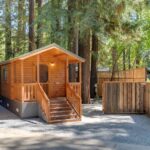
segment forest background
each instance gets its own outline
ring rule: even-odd
[[[150,67],[150,0],[0,0],[0,61],[11,59],[25,53],[47,45],[53,43],[59,44],[60,46],[77,54],[86,59],[86,61],[83,65],[82,78],[83,78],[82,89],[82,93],[83,103],[90,103],[90,97],[95,97],[94,86],[97,81],[97,68],[108,68],[112,73],[112,79],[115,71],[124,70],[143,66],[146,67]],[[74,69],[72,68],[71,74],[74,75]]]

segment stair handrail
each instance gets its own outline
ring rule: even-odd
[[[40,83],[37,83],[37,100],[41,108],[41,109],[45,116],[46,121],[49,122],[50,120],[50,101],[47,95],[41,86]]]
[[[81,113],[81,106],[79,106],[80,108],[79,109],[79,113],[78,111],[73,105],[71,100],[69,98],[68,91],[69,89],[72,94],[73,94],[74,98],[78,100],[80,105],[81,105],[81,97],[75,93],[75,92],[72,87],[68,84],[67,85],[67,99],[76,113],[77,113],[77,114],[80,119]]]

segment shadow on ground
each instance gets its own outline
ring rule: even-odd
[[[73,150],[78,149],[107,149],[117,149],[116,144],[112,143],[131,144],[146,146],[150,146],[150,120],[147,116],[141,115],[104,115],[101,110],[101,106],[93,105],[84,105],[82,121],[81,122],[58,124],[52,124],[48,125],[39,118],[27,119],[22,120],[17,117],[14,119],[12,118],[4,120],[0,120],[0,128],[17,129],[16,134],[19,134],[19,131],[29,132],[30,134],[34,134],[38,135],[34,137],[28,137],[26,138],[22,137],[11,139],[13,138],[5,138],[5,140],[0,140],[0,145],[7,145],[7,149],[12,149],[29,148],[32,144],[32,148],[37,149],[42,147],[46,148],[66,150],[69,149]],[[9,143],[9,145],[6,144]]]

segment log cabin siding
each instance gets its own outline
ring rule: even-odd
[[[23,62],[23,66],[24,78],[24,83],[35,83],[36,81],[36,70],[37,64],[36,60],[37,62],[36,57],[32,57],[28,59],[27,59]]]
[[[14,78],[14,83],[20,83],[21,81],[21,63],[19,62],[15,62],[14,65],[14,76],[13,74]]]

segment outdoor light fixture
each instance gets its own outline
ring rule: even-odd
[[[50,66],[54,67],[52,66],[55,66],[55,64],[56,63],[52,62],[51,61]]]

